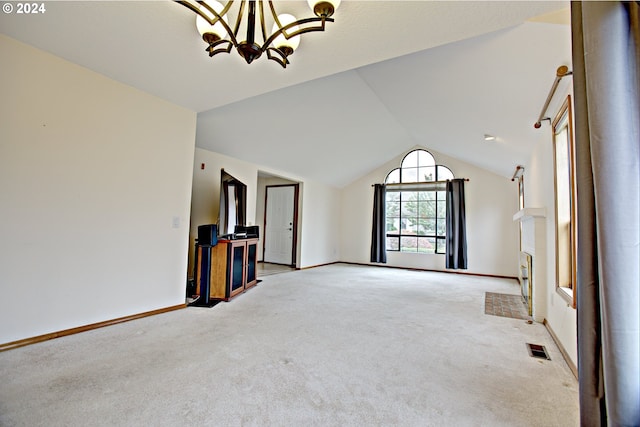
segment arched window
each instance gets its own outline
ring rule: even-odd
[[[417,149],[407,154],[403,159],[399,168],[391,170],[385,180],[385,184],[396,184],[387,186],[386,193],[386,250],[404,252],[445,254],[446,206],[445,181],[454,178],[453,172],[445,166],[436,165],[433,156],[425,150]]]

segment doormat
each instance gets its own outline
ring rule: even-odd
[[[494,293],[490,292],[485,292],[485,314],[511,318],[526,320],[530,320],[531,318],[528,314],[527,309],[522,301],[522,297],[519,295]]]

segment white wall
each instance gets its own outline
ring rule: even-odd
[[[256,210],[258,197],[264,198],[264,193],[259,191],[258,180],[258,172],[260,171],[280,177],[284,179],[300,183],[299,240],[299,248],[297,266],[301,268],[339,261],[339,239],[327,230],[331,227],[335,228],[340,210],[340,190],[333,187],[266,167],[246,162],[196,147],[194,164],[191,221],[190,253],[192,253],[198,225],[216,222],[219,208],[219,192],[220,170],[222,168],[247,185],[247,221],[249,225],[256,224],[258,215]],[[201,169],[201,163],[205,163],[205,170]],[[261,206],[265,206],[263,200]]]
[[[254,225],[256,220],[257,176],[257,167],[250,163],[202,149],[196,147],[194,158],[192,195],[191,200],[191,208],[189,248],[189,277],[193,277],[193,255],[195,240],[197,236],[197,226],[207,224],[215,224],[218,220],[220,200],[220,191],[221,169],[232,175],[247,186],[246,205],[246,217],[247,225]],[[201,168],[204,163],[204,169]]]
[[[301,224],[302,230],[300,268],[310,267],[335,262],[342,260],[340,249],[341,226],[340,222],[341,202],[341,193],[339,189],[312,181],[305,181],[301,188],[302,194]]]
[[[0,55],[2,62],[0,89],[3,98],[0,107],[0,232],[0,344],[8,342],[184,303],[190,195],[196,122],[196,114],[43,52],[0,35]]]
[[[468,273],[484,274],[517,277],[518,241],[518,228],[511,218],[518,208],[517,185],[508,178],[502,177],[431,150],[427,147],[413,147],[426,149],[434,156],[436,163],[449,167],[455,176],[470,179],[465,184],[465,191],[468,258]],[[408,150],[345,188],[342,195],[342,260],[348,262],[369,263],[370,253],[373,195],[372,184],[383,182],[389,171],[399,166],[402,159]],[[437,254],[387,253],[387,265],[391,266],[437,270],[446,270],[444,255]]]
[[[547,270],[542,274],[538,273],[534,282],[534,286],[544,287],[547,298],[546,303],[545,318],[549,326],[553,331],[566,351],[573,363],[577,365],[577,313],[556,290],[555,226],[554,168],[552,134],[551,126],[545,121],[539,130],[540,137],[530,160],[525,166],[524,182],[525,186],[525,207],[532,208],[546,208],[546,262]],[[548,116],[553,117],[571,91],[570,79],[564,79],[547,111]]]

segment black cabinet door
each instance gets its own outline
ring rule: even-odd
[[[257,243],[247,243],[247,275],[246,280],[247,284],[252,283],[257,279]]]
[[[230,245],[230,256],[229,287],[229,297],[231,297],[238,293],[244,291],[245,275],[244,267],[245,263],[245,257],[246,245],[242,242],[239,243],[235,242]]]

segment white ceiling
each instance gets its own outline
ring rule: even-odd
[[[324,33],[305,34],[287,69],[263,57],[248,66],[239,55],[218,55],[211,60],[204,51],[204,45],[195,30],[193,13],[172,1],[96,1],[46,2],[47,12],[39,15],[0,14],[0,32],[171,102],[199,112],[196,146],[269,167],[341,187],[414,146],[421,145],[509,177],[517,164],[525,162],[543,130],[532,129],[559,65],[571,64],[570,29],[551,13],[568,7],[568,2],[480,1],[373,1],[345,0]],[[276,2],[278,12],[292,12],[298,16],[308,16],[306,1]],[[484,132],[496,135],[499,140],[489,143],[482,141]]]

